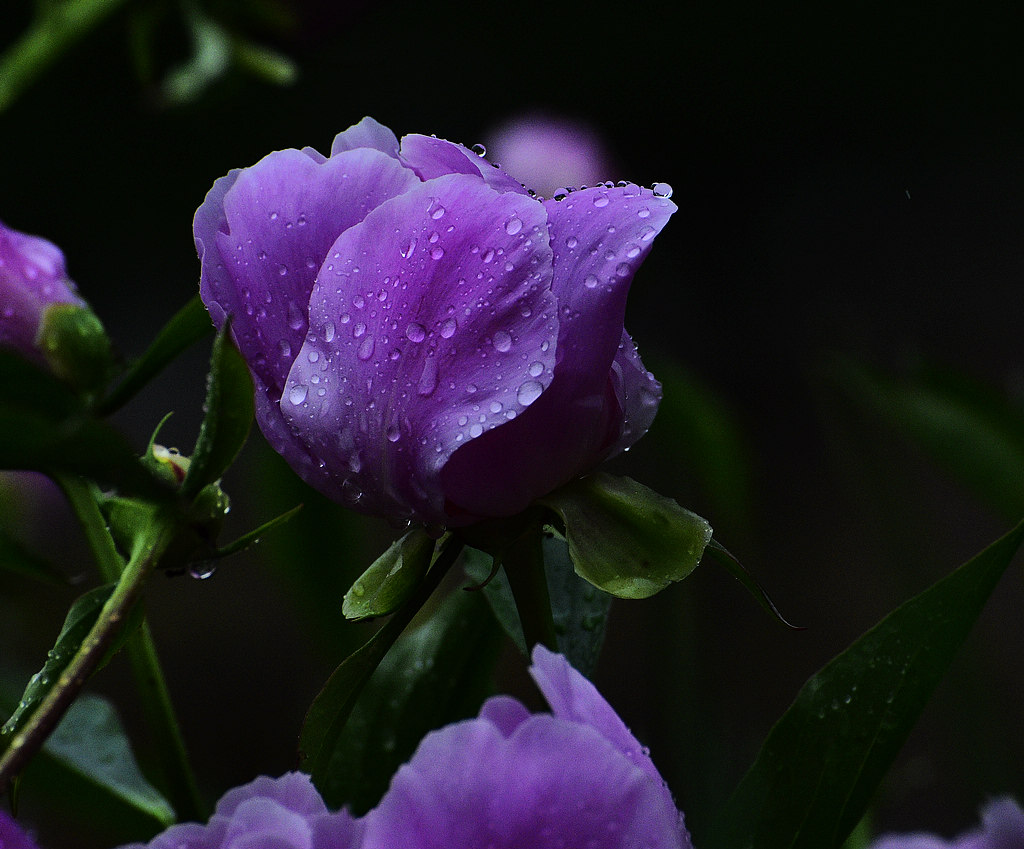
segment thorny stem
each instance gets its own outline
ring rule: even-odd
[[[0,761],[0,796],[7,792],[12,782],[41,747],[75,699],[112,644],[141,593],[145,580],[173,537],[173,525],[162,520],[157,516],[152,526],[152,533],[138,546],[120,576],[113,592],[103,607],[96,622],[72,659],[25,725],[14,735]]]
[[[180,820],[205,820],[207,811],[189,762],[187,751],[156,649],[148,621],[143,617],[141,626],[126,642],[125,647],[132,669],[144,716],[157,752],[157,757],[164,781],[163,790]],[[117,551],[89,484],[75,476],[57,476],[57,481],[78,518],[104,580],[114,582],[119,580],[124,566],[123,560]]]

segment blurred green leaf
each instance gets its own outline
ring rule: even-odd
[[[107,415],[119,409],[188,347],[213,331],[213,325],[198,293],[166,324],[142,356],[133,362],[118,385],[97,407],[98,414]]]
[[[572,482],[537,501],[553,510],[562,520],[571,558],[577,574],[604,591],[622,598],[646,598],[689,575],[697,565],[712,535],[712,529],[706,520],[631,479],[598,472]]]
[[[347,805],[359,816],[377,804],[398,767],[409,759],[426,733],[449,723],[475,715],[492,686],[492,677],[500,643],[500,633],[479,594],[454,591],[416,628],[401,637],[370,679],[335,745],[327,772],[318,786],[330,808]]]
[[[709,849],[837,849],[863,817],[870,799],[1024,538],[1023,523],[939,582],[902,605],[840,654],[806,683],[791,706],[770,733],[755,762],[700,845]]]
[[[918,445],[947,471],[1011,520],[1024,516],[1024,410],[1008,398],[975,381],[938,368],[921,368],[904,380],[846,361],[836,368],[836,377],[857,403],[870,409],[906,438]]]
[[[409,598],[426,573],[431,561],[436,541],[420,527],[414,527],[393,543],[353,584],[343,599],[343,613],[346,618],[355,620],[389,614],[397,609]]]
[[[206,486],[218,480],[234,460],[247,438],[254,416],[253,383],[245,361],[231,342],[229,334],[229,322],[225,322],[213,345],[205,406],[205,415],[187,473],[181,487],[181,493],[185,498],[194,496]]]
[[[566,541],[558,536],[547,536],[543,542],[544,564],[559,652],[566,656],[574,668],[589,678],[593,674],[604,638],[607,618],[613,597],[575,574]],[[528,652],[516,604],[504,569],[497,570],[492,577],[492,557],[475,549],[468,549],[464,556],[464,569],[468,577],[478,585],[482,585],[482,591],[499,625],[525,656]]]

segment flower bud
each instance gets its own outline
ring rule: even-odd
[[[49,241],[8,228],[0,221],[0,346],[11,348],[80,389],[97,389],[109,375],[111,357],[109,341],[99,320],[76,291],[74,284],[67,275],[63,253]]]

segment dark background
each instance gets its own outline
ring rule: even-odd
[[[72,275],[126,356],[138,353],[197,286],[191,217],[215,178],[281,147],[329,148],[333,135],[369,113],[401,134],[418,131],[472,144],[507,117],[538,109],[587,121],[606,141],[619,169],[608,178],[671,182],[679,208],[633,286],[628,325],[650,368],[682,369],[716,396],[738,423],[748,460],[749,510],[724,508],[684,465],[673,418],[662,420],[616,467],[710,518],[718,537],[756,573],[786,614],[808,630],[790,632],[761,612],[738,585],[710,564],[652,601],[616,605],[596,682],[653,753],[698,835],[806,677],[880,617],[1003,533],[1012,523],[942,474],[920,451],[846,401],[830,365],[836,352],[898,372],[921,358],[953,368],[1020,401],[1024,387],[1021,343],[1024,161],[1020,9],[1009,4],[885,3],[827,4],[679,3],[669,11],[637,3],[476,4],[381,2],[355,7],[292,3],[299,25],[291,34],[239,23],[297,60],[299,80],[283,89],[233,71],[192,104],[164,109],[135,74],[127,41],[132,2],[89,35],[0,116],[0,218],[17,229],[44,235],[64,248]],[[222,567],[210,581],[156,580],[150,598],[154,627],[185,728],[210,798],[257,775],[288,770],[303,709],[354,636],[338,621],[345,584],[384,546],[395,531],[320,502],[297,484],[256,435],[224,485],[234,498],[237,533],[302,499],[309,509],[279,540]],[[970,825],[986,796],[1010,791],[1024,798],[1021,573],[1011,569],[879,794],[877,827],[951,832]],[[165,411],[176,410],[163,438],[187,449],[199,423],[206,350],[199,346],[119,415],[118,422],[140,447]],[[71,596],[12,582],[1,626],[4,661],[30,672],[49,645]],[[186,33],[168,22],[157,60],[174,61],[187,46]],[[47,522],[49,548],[79,574],[79,542],[56,538]],[[28,20],[27,9],[0,24],[7,44]],[[125,670],[109,669],[98,685],[118,693]],[[509,687],[524,685],[511,656]],[[120,696],[127,722],[133,722],[130,694]],[[281,567],[286,550],[305,561]]]

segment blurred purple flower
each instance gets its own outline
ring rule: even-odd
[[[63,254],[59,248],[47,240],[8,228],[0,221],[0,346],[13,348],[43,367],[49,367],[40,342],[40,334],[47,309],[53,304],[70,304],[85,308],[85,302],[76,294],[73,282],[68,278]]]
[[[364,817],[365,832],[361,849],[448,849],[452,847],[489,847],[493,849],[580,847],[599,849],[692,849],[683,818],[647,753],[596,689],[560,656],[538,646],[534,649],[531,673],[552,708],[552,714],[530,714],[520,702],[502,695],[486,701],[478,718],[457,723],[427,735],[408,764],[399,769],[379,806]]]
[[[0,809],[0,849],[38,849],[37,845],[10,815]]]
[[[534,114],[515,118],[486,133],[488,154],[494,161],[499,162],[505,171],[544,197],[552,197],[561,188],[600,184],[611,172],[610,161],[600,137],[585,124],[542,114]]]
[[[261,776],[249,784],[231,790],[222,797],[208,825],[189,823],[172,826],[147,844],[132,844],[122,849],[247,849],[348,849],[359,845],[360,825],[345,811],[330,813],[306,774],[290,773],[276,779]]]
[[[256,380],[257,419],[267,440],[309,484],[365,513],[453,525],[516,514],[537,498],[635,442],[649,427],[660,399],[660,386],[644,367],[623,325],[626,297],[634,274],[676,206],[636,184],[600,185],[559,201],[538,202],[516,181],[466,148],[431,136],[407,135],[400,144],[392,131],[368,118],[336,137],[329,159],[309,148],[274,152],[250,168],[233,171],[216,182],[194,217],[195,240],[202,264],[201,293],[216,326],[233,316],[232,333]]]
[[[1024,849],[1024,812],[1014,800],[1008,797],[991,800],[983,809],[981,814],[982,826],[948,841],[935,835],[922,833],[906,834],[887,834],[872,843],[870,849]]]

